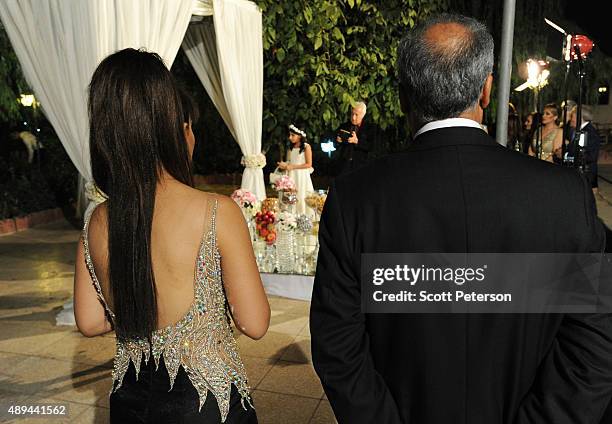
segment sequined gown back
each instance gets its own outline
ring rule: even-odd
[[[210,220],[199,247],[194,284],[194,300],[189,310],[177,323],[155,331],[150,340],[142,339],[117,340],[112,376],[113,381],[110,399],[111,423],[258,423],[252,406],[246,374],[226,313],[226,300],[222,282],[219,251],[216,244],[216,219],[217,203],[216,199],[209,214]],[[94,269],[88,243],[89,214],[86,218],[83,234],[83,240],[86,262],[96,290],[110,320],[114,323],[115,317],[104,297]]]

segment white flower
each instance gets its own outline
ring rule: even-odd
[[[278,225],[281,230],[288,231],[294,230],[297,226],[296,216],[292,213],[285,211],[278,213],[277,218]]]
[[[266,163],[266,158],[263,153],[259,153],[254,155],[243,156],[241,160],[241,164],[247,168],[261,168],[265,167]]]

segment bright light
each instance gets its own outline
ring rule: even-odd
[[[322,151],[326,153],[331,157],[331,153],[336,150],[336,149],[332,140],[329,140],[329,141],[321,143],[321,147]]]
[[[546,85],[548,81],[548,77],[550,76],[550,71],[547,69],[545,69],[541,72],[539,80],[540,82],[540,86],[542,86]]]
[[[25,107],[31,107],[33,106],[35,102],[35,98],[33,94],[21,94],[20,97],[19,102]]]
[[[526,82],[515,89],[515,91],[522,91],[527,88],[533,88],[531,89],[541,88],[547,84],[550,75],[549,66],[549,62],[543,60],[529,59],[526,61],[528,77]]]
[[[519,92],[531,87],[529,83],[530,82],[526,82],[522,84],[514,89],[515,91]]]
[[[527,61],[527,65],[528,75],[527,82],[533,87],[539,86],[538,85],[538,78],[540,74],[540,66],[537,60],[530,59]]]
[[[598,92],[603,93],[607,92],[608,88],[607,90],[607,87],[603,86],[605,87],[600,87],[598,88]]]
[[[566,33],[566,31],[561,27],[550,20],[546,18],[544,19],[546,23],[558,31],[565,35]]]

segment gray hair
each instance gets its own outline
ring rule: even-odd
[[[398,71],[400,80],[410,102],[411,109],[422,123],[455,117],[477,105],[486,79],[493,69],[494,51],[494,42],[485,25],[472,18],[450,14],[440,14],[427,20],[412,30],[401,40],[398,50]],[[459,37],[449,38],[447,43],[435,44],[427,39],[427,31],[436,24],[460,24],[467,31]]]
[[[580,125],[585,122],[594,120],[593,119],[593,113],[591,107],[588,105],[582,105],[581,114],[582,122]],[[571,108],[570,114],[576,114],[577,112],[577,105],[576,105]]]
[[[353,109],[358,109],[363,111],[364,115],[365,115],[367,111],[367,107],[366,103],[362,101],[357,101],[359,102],[355,102],[352,106]]]

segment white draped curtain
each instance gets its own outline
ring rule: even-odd
[[[25,77],[32,88],[47,118],[58,135],[65,149],[81,175],[87,182],[92,180],[88,139],[87,88],[93,72],[100,61],[109,54],[127,47],[141,48],[158,53],[169,67],[173,63],[192,15],[195,0],[1,0],[0,5],[0,16],[22,68]],[[71,301],[57,317],[58,324],[75,324]]]
[[[159,53],[169,68],[179,50],[195,4],[193,0],[3,0],[0,3],[0,16],[21,65],[25,77],[72,161],[83,178],[88,181],[92,179],[88,144],[87,87],[97,65],[106,56],[118,50],[129,47],[145,49]]]
[[[261,200],[266,197],[262,167],[265,165],[265,157],[261,152],[262,117],[263,111],[263,66],[262,21],[261,12],[254,3],[244,0],[199,0],[195,13],[201,15],[212,15],[212,19],[205,19],[202,23],[192,24],[187,31],[183,44],[183,49],[210,97],[240,148],[243,155],[242,163],[245,167],[242,178],[241,188],[249,190]]]

